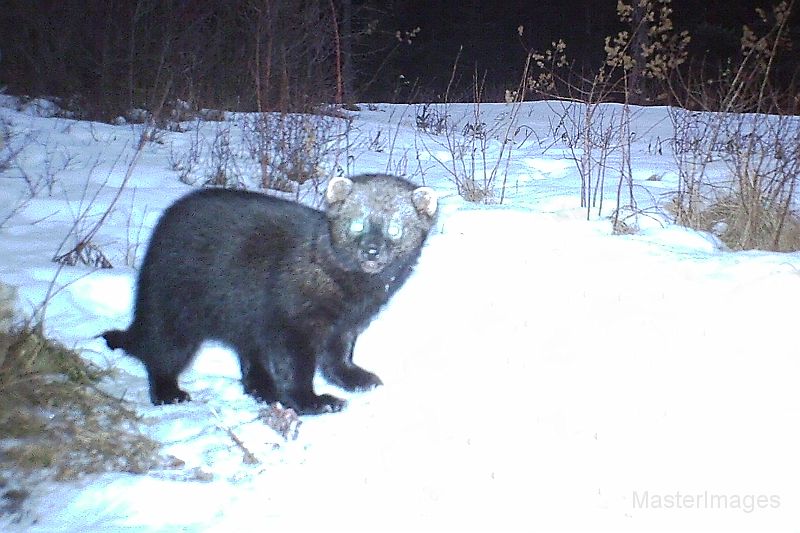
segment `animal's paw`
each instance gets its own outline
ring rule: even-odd
[[[327,373],[328,379],[334,384],[348,391],[364,391],[372,389],[383,384],[380,378],[375,374],[357,366],[341,366]]]
[[[160,391],[156,394],[151,392],[151,400],[154,405],[167,405],[191,401],[190,395],[184,391],[176,387],[175,389],[167,392],[163,391]]]
[[[342,410],[346,404],[346,401],[328,394],[317,395],[312,393],[301,398],[293,398],[283,403],[288,406],[293,408],[299,415],[313,415],[327,413],[338,412]]]
[[[151,374],[149,377],[150,385],[150,392],[151,402],[155,405],[164,405],[185,402],[191,399],[189,395],[178,387],[177,380],[173,377],[167,377],[155,376]]]
[[[347,379],[343,385],[346,390],[353,391],[364,391],[372,389],[384,384],[382,381],[377,375],[373,373],[357,367],[355,367],[347,374]]]

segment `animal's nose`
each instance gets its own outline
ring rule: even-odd
[[[374,244],[367,244],[362,250],[363,255],[368,259],[372,260],[378,257],[380,250],[378,246]]]
[[[364,259],[369,260],[375,260],[380,256],[382,248],[381,236],[379,232],[375,231],[371,231],[361,239],[360,246],[360,251]]]

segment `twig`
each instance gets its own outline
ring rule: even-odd
[[[261,464],[256,456],[247,448],[242,440],[235,434],[231,428],[223,424],[219,413],[215,408],[210,408],[212,414],[217,419],[217,427],[225,432],[231,439],[234,443],[243,453],[243,463],[249,465]]]

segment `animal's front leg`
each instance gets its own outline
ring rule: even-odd
[[[263,353],[264,365],[271,373],[276,386],[278,399],[284,405],[292,408],[300,414],[318,414],[328,412],[338,412],[345,406],[346,402],[329,394],[317,395],[313,389],[313,379],[316,366],[316,357],[312,341],[300,332],[296,332],[288,329],[273,337],[269,345],[269,351]]]
[[[352,361],[354,347],[356,338],[356,333],[350,331],[331,336],[326,343],[326,348],[320,356],[320,368],[323,374],[330,382],[348,391],[362,391],[371,389],[383,384],[378,376],[356,365]]]

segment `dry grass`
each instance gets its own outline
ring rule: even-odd
[[[118,400],[101,391],[95,384],[105,373],[88,364],[75,352],[44,338],[29,327],[9,333],[0,333],[0,437],[0,471],[11,478],[45,468],[57,480],[74,479],[83,474],[116,471],[142,473],[158,464],[157,443],[141,435],[137,429],[138,417]]]
[[[708,230],[716,233],[727,246],[735,250],[746,250],[755,249],[782,252],[791,252],[800,250],[800,219],[791,213],[783,214],[782,210],[764,203],[758,198],[743,197],[743,193],[739,192],[719,199],[699,215],[706,220],[703,224]]]
[[[676,218],[676,222],[697,229],[710,232],[716,235],[732,250],[763,250],[781,252],[789,252],[800,251],[800,218],[790,211],[785,211],[785,206],[771,204],[752,191],[733,190],[708,203],[695,202],[691,209],[678,209],[679,203],[677,197],[667,208]]]

